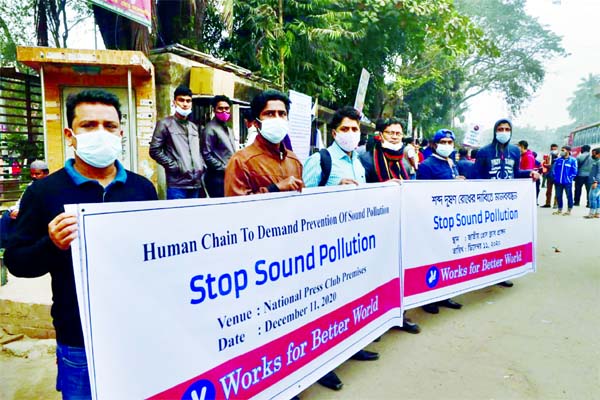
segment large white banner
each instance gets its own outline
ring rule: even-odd
[[[73,246],[73,257],[94,399],[170,399],[291,398],[402,320],[400,274],[398,269],[400,254],[400,185],[390,184],[351,187],[318,188],[300,193],[285,193],[237,198],[77,205],[66,208],[79,214],[79,239]]]
[[[536,210],[535,199],[535,187],[531,180],[475,180],[410,181],[402,186],[402,264],[404,272],[404,307],[411,308],[444,299],[535,271]]]

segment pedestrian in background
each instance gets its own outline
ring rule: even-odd
[[[167,199],[173,199],[196,198],[200,197],[202,185],[202,178],[205,168],[205,164],[201,154],[199,131],[195,123],[188,119],[192,111],[192,91],[185,85],[180,85],[174,91],[173,102],[175,109],[174,114],[163,119],[157,123],[150,144],[149,155],[165,169],[167,188]]]
[[[594,160],[592,158],[590,152],[590,145],[583,145],[581,148],[581,153],[576,157],[578,170],[574,181],[575,183],[574,206],[579,206],[583,188],[584,186],[586,190],[586,194],[585,198],[588,199],[589,195],[590,188],[590,184],[588,180]],[[589,207],[589,202],[587,202],[586,206]]]
[[[232,155],[237,151],[239,146],[234,136],[233,131],[227,124],[231,117],[231,111],[232,101],[226,96],[220,95],[214,97],[211,102],[214,113],[214,118],[207,123],[202,133],[202,154],[207,166],[204,178],[205,187],[210,197],[224,197],[224,175],[227,164]]]
[[[573,183],[574,179],[577,175],[577,160],[571,156],[571,146],[562,146],[559,156],[556,160],[553,167],[553,175],[555,190],[555,194],[558,205],[557,211],[553,212],[553,215],[561,215],[563,208],[563,192],[566,193],[568,210],[563,214],[566,216],[570,215],[573,207]]]

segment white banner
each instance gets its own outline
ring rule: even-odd
[[[535,187],[531,180],[478,180],[410,181],[402,186],[402,262],[404,273],[404,307],[411,308],[444,299],[535,271],[536,212],[535,197]]]
[[[312,119],[312,100],[310,96],[290,89],[289,96],[291,102],[289,116],[290,138],[294,153],[297,155],[301,162],[304,162],[310,155],[311,131],[312,127],[311,123]]]
[[[76,205],[66,207],[79,215],[80,238],[73,246],[73,259],[94,399],[137,399],[291,398],[390,328],[401,323],[399,257],[400,186],[391,184],[320,188],[299,193],[284,193],[236,198]]]

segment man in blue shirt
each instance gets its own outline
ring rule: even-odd
[[[329,186],[341,184],[353,184],[357,185],[366,183],[365,176],[365,172],[356,149],[360,140],[360,125],[359,127],[360,116],[354,108],[347,106],[340,109],[334,114],[331,125],[333,127],[332,134],[334,141],[327,149],[331,157],[331,170],[329,176],[324,186]],[[303,167],[303,180],[306,187],[314,187],[319,186],[322,178],[321,155],[316,153],[307,159]]]
[[[323,171],[321,165],[321,153],[315,153],[307,159],[303,167],[303,179],[305,187],[329,186],[349,184],[362,184],[366,183],[364,168],[361,163],[356,149],[360,140],[360,114],[353,107],[347,106],[336,111],[331,121],[332,133],[334,141],[327,149],[331,158],[330,172],[325,171],[325,175],[329,175],[323,185]],[[343,384],[335,372],[331,371],[317,381],[324,386],[334,390],[340,390]],[[363,361],[375,360],[379,358],[379,353],[362,350],[352,356],[352,359]]]
[[[552,171],[554,180],[555,190],[555,194],[559,208],[552,215],[559,215],[562,213],[563,205],[563,191],[566,192],[568,209],[563,215],[567,216],[570,215],[573,205],[573,193],[572,188],[574,179],[577,175],[578,168],[576,159],[570,156],[571,150],[571,146],[562,146],[559,156],[556,160]]]

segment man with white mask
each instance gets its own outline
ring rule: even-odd
[[[67,115],[68,127],[64,129],[66,143],[75,148],[75,158],[66,161],[65,167],[29,186],[23,196],[14,234],[9,241],[4,258],[10,272],[17,277],[38,277],[50,272],[52,279],[53,303],[51,312],[56,333],[58,374],[56,388],[62,392],[63,398],[91,398],[90,387],[82,329],[77,301],[70,245],[78,235],[76,215],[65,213],[64,204],[157,200],[156,189],[146,178],[124,169],[117,159],[122,151],[122,137],[120,104],[116,96],[102,90],[86,90],[67,98]]]
[[[366,183],[364,168],[359,159],[356,149],[360,140],[360,114],[353,107],[347,106],[336,111],[330,124],[332,128],[331,132],[334,142],[326,149],[312,155],[306,160],[303,169],[303,180],[306,187],[325,186]],[[329,156],[325,169],[323,161],[327,160]],[[324,150],[329,154],[323,154]]]
[[[356,150],[360,139],[360,121],[361,117],[358,111],[352,107],[346,106],[335,112],[330,123],[331,131],[334,142],[326,149],[312,155],[306,160],[303,170],[303,180],[306,187],[329,186],[352,184],[357,185],[366,183],[365,172]],[[322,385],[333,390],[339,390],[344,386],[342,382],[334,371],[331,371],[317,381]],[[379,359],[379,354],[365,350],[361,350],[350,358],[360,361],[370,361]]]
[[[477,154],[474,171],[475,178],[480,179],[503,179],[526,178],[530,177],[535,181],[541,176],[534,170],[519,170],[521,153],[519,147],[509,143],[512,136],[512,123],[509,119],[503,118],[496,122],[493,129],[494,135],[492,143],[480,148]],[[512,281],[505,281],[497,284],[506,287],[513,287]]]
[[[440,129],[435,133],[432,144],[433,152],[432,156],[423,161],[417,172],[417,179],[422,180],[455,179],[464,179],[464,176],[460,176],[455,162],[450,157],[454,150],[455,135],[450,129]]]
[[[417,180],[435,180],[458,179],[465,179],[464,176],[460,176],[458,170],[457,166],[450,156],[454,151],[455,136],[452,130],[446,129],[441,129],[436,132],[432,141],[433,152],[431,156],[424,160],[417,171]],[[445,307],[453,309],[461,309],[462,305],[449,298],[448,299],[424,305],[422,309],[428,313],[435,314],[439,314],[439,307]]]
[[[149,155],[165,169],[167,184],[167,199],[199,198],[201,193],[202,183],[202,178],[205,168],[205,163],[202,157],[199,134],[196,124],[188,119],[192,111],[192,91],[185,85],[180,85],[175,89],[173,103],[175,107],[174,115],[166,117],[157,123],[150,144]]]
[[[299,191],[304,185],[302,179],[302,164],[296,155],[282,143],[289,130],[288,116],[290,104],[289,98],[283,93],[276,90],[268,89],[255,96],[251,103],[251,107],[253,119],[252,123],[257,128],[258,134],[254,142],[236,153],[230,158],[225,171],[225,196],[234,196],[283,191]]]

